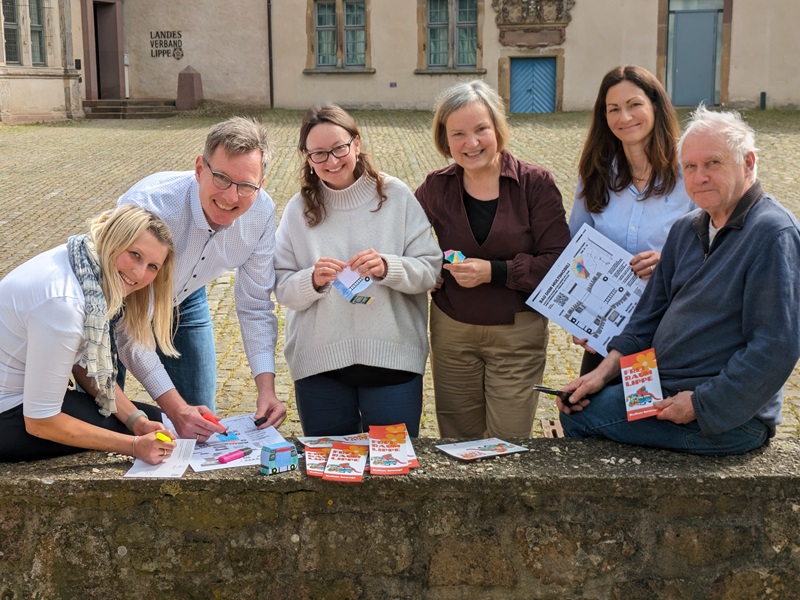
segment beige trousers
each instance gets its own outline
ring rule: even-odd
[[[432,301],[430,322],[431,340],[431,357],[437,417],[441,438],[479,438],[486,435],[503,439],[511,437],[530,437],[539,394],[531,389],[533,385],[541,382],[545,366],[548,337],[548,320],[537,312],[517,312],[514,325],[479,326],[462,323],[448,317]]]

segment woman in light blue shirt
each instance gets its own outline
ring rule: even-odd
[[[695,208],[685,189],[677,158],[676,145],[680,132],[676,112],[663,86],[648,70],[635,66],[621,66],[611,70],[603,79],[594,107],[591,125],[579,163],[579,180],[569,224],[573,237],[585,222],[632,254],[631,269],[640,278],[648,280],[659,262],[661,249],[674,220]],[[572,338],[585,349],[581,375],[592,370],[603,358],[587,345],[586,339]]]

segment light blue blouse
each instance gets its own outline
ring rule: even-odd
[[[601,213],[591,213],[586,210],[585,200],[579,197],[583,181],[579,181],[569,221],[570,232],[573,237],[585,222],[633,255],[648,250],[661,251],[670,228],[677,218],[697,208],[685,190],[683,178],[681,173],[673,191],[666,196],[652,197],[641,201],[642,195],[633,184],[620,192],[609,191],[609,203]]]

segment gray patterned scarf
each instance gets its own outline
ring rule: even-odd
[[[96,250],[93,242],[88,234],[73,235],[68,239],[67,246],[70,264],[81,285],[85,298],[85,321],[84,325],[85,349],[79,364],[86,367],[88,376],[92,378],[98,391],[95,401],[98,405],[100,414],[106,416],[117,412],[115,400],[115,391],[117,371],[117,359],[112,326],[107,316],[107,303],[101,287],[102,275]]]

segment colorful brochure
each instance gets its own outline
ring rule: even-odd
[[[337,436],[303,436],[297,437],[298,441],[305,446],[322,447],[330,447],[336,442],[340,442],[350,444],[369,446],[369,433],[359,433],[354,434]]]
[[[404,424],[385,426],[370,426],[369,436],[370,442],[370,474],[375,475],[392,475],[407,474],[409,470],[406,442],[408,435]]]
[[[504,441],[497,438],[488,438],[479,440],[440,445],[435,446],[440,450],[458,459],[467,461],[495,456],[528,451],[528,448]]]
[[[340,442],[335,442],[332,447],[322,478],[324,480],[343,481],[356,483],[362,481],[368,453],[368,447],[363,445],[348,444]]]
[[[654,348],[651,348],[642,352],[622,357],[620,361],[621,372],[624,386],[627,420],[631,421],[659,414],[661,411],[653,406],[653,401],[663,399]]]
[[[305,457],[306,471],[307,475],[317,477],[322,477],[331,451],[331,447],[313,447],[309,446],[305,448]]]

